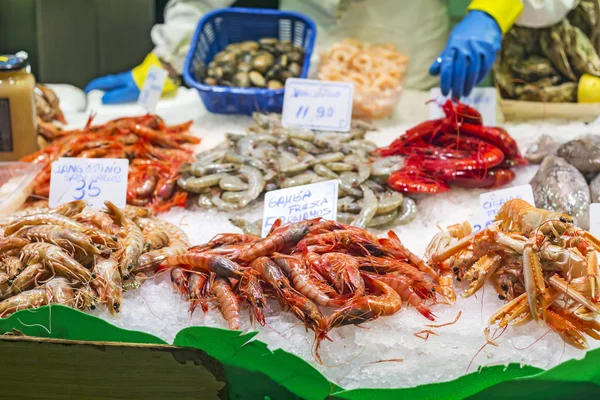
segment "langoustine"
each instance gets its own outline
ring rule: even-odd
[[[449,271],[456,276],[457,280],[467,282],[468,286],[461,296],[468,297],[479,291],[486,281],[493,282],[500,298],[509,301],[489,318],[488,325],[502,328],[508,325],[517,325],[533,320],[542,325],[546,325],[561,335],[566,342],[575,347],[584,349],[588,345],[583,333],[600,340],[600,324],[596,319],[600,314],[600,270],[597,253],[600,249],[600,240],[573,224],[573,219],[568,215],[536,208],[523,200],[513,199],[505,203],[498,212],[494,223],[478,232],[470,233],[447,240],[448,232],[439,233],[431,242],[428,250],[431,264],[445,274]],[[447,286],[446,291],[453,291],[452,286]]]

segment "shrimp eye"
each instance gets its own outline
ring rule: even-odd
[[[91,310],[95,310],[96,308],[95,304],[91,304],[90,307]]]
[[[461,282],[461,279],[462,278],[458,277],[456,278],[458,282]]]
[[[98,276],[94,273],[91,274],[92,278],[92,279],[96,279],[97,277]]]
[[[117,302],[116,302],[112,304],[114,305],[113,306],[114,310],[118,311],[118,310],[120,306],[121,305]]]
[[[562,222],[565,223],[573,223],[573,220],[571,219],[566,218],[562,216],[558,219]]]
[[[501,284],[501,288],[503,291],[507,291],[508,290],[508,286],[504,283]]]
[[[498,295],[498,298],[501,300],[505,300],[506,299],[505,296],[501,295]]]
[[[459,271],[459,268],[455,266],[454,268],[453,266],[453,272],[456,273]]]

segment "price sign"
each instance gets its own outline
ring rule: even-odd
[[[338,131],[350,131],[353,99],[353,84],[342,82],[333,82],[293,78],[286,79],[282,117],[282,123],[284,127],[303,127],[317,130]]]
[[[161,96],[166,80],[168,77],[168,72],[164,69],[154,65],[150,67],[139,96],[138,99],[138,103],[147,110],[148,113],[154,113],[158,102]]]
[[[535,202],[531,185],[527,184],[485,193],[480,195],[480,210],[479,214],[469,221],[471,223],[474,232],[482,229],[493,223],[496,215],[503,204],[512,199],[522,199],[535,206]]]
[[[596,237],[600,237],[600,203],[591,203],[589,209],[589,232]]]
[[[126,198],[129,160],[125,159],[96,159],[74,158],[60,158],[52,164],[51,172],[49,204],[51,208],[76,200],[87,200],[88,206],[99,209],[103,207],[105,201],[110,201],[119,207],[124,207],[126,203]]]
[[[496,126],[497,93],[495,88],[474,88],[469,96],[461,99],[461,102],[475,108],[482,116],[484,124],[490,126]],[[430,98],[436,101],[429,102],[429,119],[436,119],[445,117],[445,114],[440,105],[445,103],[448,98],[443,96],[439,87],[430,89]]]
[[[333,180],[318,183],[271,191],[265,194],[263,223],[262,228],[262,234],[264,238],[267,235],[271,227],[278,218],[282,219],[284,223],[292,223],[314,218],[321,217],[327,219],[335,220],[337,215],[338,181]]]

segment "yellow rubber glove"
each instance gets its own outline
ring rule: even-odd
[[[477,10],[482,11],[493,17],[498,24],[503,34],[505,34],[513,25],[523,11],[523,5],[521,0],[472,0],[467,9],[468,11]]]
[[[136,101],[140,95],[140,91],[151,66],[155,65],[161,68],[164,68],[158,57],[151,52],[140,65],[129,71],[97,78],[91,81],[84,89],[85,94],[92,90],[102,90],[106,92],[101,99],[104,104],[117,104]],[[175,93],[177,89],[177,85],[171,78],[167,78],[161,94],[166,95]]]
[[[600,78],[589,74],[583,74],[579,80],[577,97],[579,103],[600,103]]]

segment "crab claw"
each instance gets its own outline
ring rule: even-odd
[[[576,325],[572,323],[562,310],[558,309],[550,309],[546,311],[546,321],[549,327],[558,334],[569,344],[575,347],[583,350],[588,347],[587,341]]]
[[[523,258],[523,264],[525,287],[531,314],[534,320],[540,323],[540,314],[545,314],[545,309],[542,308],[541,301],[546,292],[546,287],[538,254],[533,249],[533,245],[529,243],[524,247]]]
[[[600,308],[588,299],[572,285],[567,282],[558,275],[554,275],[547,280],[553,288],[574,300],[587,308],[596,315],[600,315]]]
[[[471,282],[469,288],[460,296],[465,297],[469,297],[482,287],[487,278],[492,275],[500,264],[501,256],[492,253],[494,256],[487,255],[483,256],[465,273],[463,279]]]
[[[598,302],[600,299],[600,272],[597,255],[596,251],[590,251],[586,257],[586,267],[588,278],[590,283],[591,295],[593,302]]]
[[[531,317],[528,307],[527,297],[527,293],[523,293],[496,311],[489,319],[488,324],[491,326],[497,325],[498,327],[502,328],[508,325],[512,322],[513,324],[525,320],[529,320]]]

